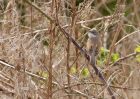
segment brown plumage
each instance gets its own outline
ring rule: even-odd
[[[91,64],[95,64],[95,56],[97,56],[98,55],[101,44],[101,42],[99,34],[95,29],[93,29],[89,31],[88,34],[87,47],[87,51],[90,57],[90,62]]]

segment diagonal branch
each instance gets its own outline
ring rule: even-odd
[[[25,0],[25,2],[32,6],[42,14],[46,17],[49,21],[54,22],[54,20],[44,12],[37,6],[33,3],[32,4],[29,0]]]
[[[70,40],[78,49],[82,52],[88,61],[90,61],[89,56],[85,50],[71,37],[59,24],[59,22],[57,22],[58,24],[59,29],[65,34],[66,38]],[[96,65],[95,64],[91,66],[94,68],[96,75],[98,75],[99,79],[100,78],[104,85],[108,85],[107,86],[108,91],[112,98],[112,99],[116,99],[115,98],[111,89],[107,83],[107,82],[102,74],[98,69]]]
[[[57,24],[55,25],[59,27],[59,28],[65,36],[65,37],[71,41],[75,46],[76,47],[79,49],[89,62],[89,59],[90,61],[89,56],[85,50],[68,34],[70,33],[68,33],[64,30],[65,29],[61,27],[58,21],[59,20],[55,20],[55,21],[41,10],[41,9],[34,4],[32,3],[27,0],[25,0],[28,4],[32,6],[41,13],[49,20],[55,24]],[[107,85],[107,89],[109,93],[112,98],[113,99],[115,99],[115,96],[114,96],[112,91],[108,84],[107,83],[104,77],[100,71],[98,69],[96,65],[92,65],[93,69],[94,68],[96,75],[98,75],[98,76],[105,86],[106,85]]]

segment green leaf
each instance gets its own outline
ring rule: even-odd
[[[140,55],[137,55],[136,57],[136,61],[139,62],[140,62]]]
[[[113,55],[112,53],[111,60],[113,62],[114,62],[118,60],[119,58],[119,54],[118,53],[114,53]]]
[[[103,59],[105,59],[107,56],[109,52],[110,51],[102,47],[100,50],[100,57]]]
[[[100,51],[103,52],[109,52],[109,50],[103,47],[101,47]]]
[[[82,72],[81,73],[83,77],[88,77],[89,76],[89,72],[88,68],[83,68]]]
[[[48,78],[48,72],[44,71],[39,71],[38,74],[43,77],[46,78]]]
[[[45,78],[48,78],[48,72],[44,72],[46,71],[42,72],[42,76]]]
[[[135,52],[140,52],[140,46],[138,46],[135,48]]]
[[[104,64],[105,61],[106,63],[106,59],[109,53],[109,50],[105,48],[102,47],[100,50],[99,56],[98,54],[97,64],[100,65]]]
[[[76,67],[77,66],[73,66],[70,68],[70,72],[71,74],[75,74],[77,72]]]
[[[106,59],[102,60],[97,60],[97,64],[98,66],[102,66],[106,61]]]

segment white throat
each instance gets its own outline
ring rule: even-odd
[[[97,36],[91,33],[88,33],[88,37],[91,38],[95,38]]]

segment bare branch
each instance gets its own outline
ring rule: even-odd
[[[39,6],[38,8],[35,4],[33,4],[27,0],[25,0],[26,2],[32,6],[41,13],[52,22],[56,24],[65,36],[65,37],[71,41],[75,46],[76,47],[79,49],[89,62],[89,59],[90,61],[89,56],[85,50],[68,34],[70,33],[68,33],[63,29],[59,23],[58,19],[57,18],[54,22],[52,18],[51,18],[40,9],[39,10]],[[115,99],[115,96],[114,96],[112,91],[108,84],[107,83],[104,77],[100,71],[98,69],[96,65],[92,66],[94,69],[97,76],[98,74],[98,76],[105,85],[108,86],[107,89],[109,93],[112,98],[113,99]]]
[[[124,57],[119,58],[117,61],[109,65],[113,66],[117,64],[119,62],[125,60],[129,58],[137,55],[140,54],[140,53],[136,52],[132,53]]]

